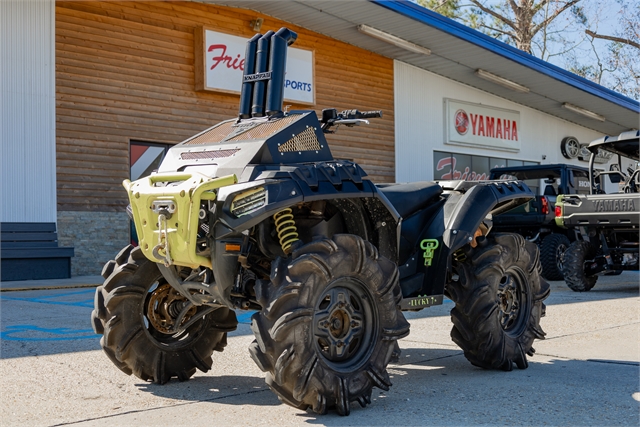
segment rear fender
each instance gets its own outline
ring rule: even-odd
[[[403,302],[403,309],[421,308],[439,303],[435,300],[415,305],[410,305],[416,297],[439,296],[443,294],[453,254],[459,249],[473,241],[476,232],[483,222],[491,222],[492,215],[508,210],[533,198],[534,194],[524,183],[517,181],[507,182],[497,181],[483,183],[461,182],[452,186],[443,183],[445,202],[422,233],[415,249],[414,256],[410,257],[406,264],[400,266],[401,285],[404,298],[413,297]]]
[[[486,220],[490,221],[492,216],[513,208],[536,197],[526,184],[520,181],[496,181],[477,184],[458,197],[450,197],[443,207],[444,213],[444,223],[443,242],[451,254],[472,241],[476,231],[482,222]]]

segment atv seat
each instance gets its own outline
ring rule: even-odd
[[[400,215],[404,219],[427,205],[429,201],[438,196],[442,193],[442,187],[434,182],[425,181],[427,182],[421,182],[397,184],[392,184],[388,185],[382,184],[378,186],[379,190],[384,194]]]

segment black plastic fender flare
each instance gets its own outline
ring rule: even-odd
[[[490,216],[503,212],[534,198],[534,194],[523,181],[495,181],[491,182],[478,183],[458,197],[450,196],[443,207],[444,213],[444,228],[442,236],[444,245],[449,248],[449,252],[453,253],[472,240],[477,229],[484,220],[491,220]]]
[[[419,260],[415,268],[407,264],[408,269],[415,269],[416,277],[422,277],[422,287],[420,295],[440,297],[444,292],[453,253],[471,242],[482,221],[490,223],[493,215],[512,208],[534,198],[533,192],[522,181],[492,181],[486,182],[450,181],[438,183],[444,188],[443,195],[445,199],[443,206],[433,217],[430,223],[420,237],[419,242],[430,242],[435,249],[429,254],[424,248],[416,248]],[[418,308],[441,303],[441,298],[427,303],[421,302],[417,303],[418,307],[413,307],[408,303],[402,308]],[[420,254],[431,259],[423,263]],[[416,287],[409,286],[409,292]]]

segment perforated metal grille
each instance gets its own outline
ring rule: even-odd
[[[184,143],[184,145],[201,145],[218,143],[228,141],[230,142],[235,141],[255,139],[263,139],[268,137],[279,131],[298,120],[304,115],[293,114],[283,118],[259,123],[252,122],[236,124],[235,120],[231,120],[222,123],[210,130]]]
[[[228,139],[229,142],[233,141],[253,139],[261,139],[266,138],[279,131],[285,127],[293,123],[303,116],[295,113],[294,115],[290,115],[281,119],[262,123]]]
[[[204,159],[206,160],[222,158],[228,157],[234,154],[240,150],[238,149],[228,149],[226,150],[214,150],[210,151],[188,152],[183,152],[180,156],[182,160],[200,160]]]
[[[228,136],[233,130],[234,121],[228,121],[220,124],[209,131],[202,134],[191,140],[184,143],[184,145],[201,145],[217,143],[221,142],[224,138]]]
[[[292,138],[288,141],[278,147],[278,152],[314,151],[319,151],[321,148],[314,129],[310,127],[305,130]]]

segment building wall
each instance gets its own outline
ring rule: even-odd
[[[514,159],[544,164],[559,163],[577,164],[586,167],[589,163],[565,159],[560,152],[560,142],[564,137],[574,136],[582,143],[588,143],[601,136],[596,132],[513,102],[504,99],[404,63],[396,61],[394,65],[395,81],[396,141],[396,181],[401,182],[434,179],[433,158],[433,151],[444,151],[463,154]],[[521,142],[521,150],[516,153],[491,149],[445,144],[445,98],[491,106],[520,112],[520,124],[519,135]]]
[[[2,0],[0,4],[0,192],[0,222],[56,222],[56,208],[55,101],[54,0],[25,1],[13,0]]]
[[[392,181],[395,174],[394,144],[393,61],[389,59],[253,11],[188,2],[98,2],[58,1],[56,5],[56,93],[58,212],[65,220],[58,225],[61,238],[76,248],[76,259],[72,263],[73,274],[97,274],[101,264],[108,260],[99,248],[106,248],[104,227],[113,227],[122,231],[114,239],[125,244],[128,240],[128,228],[113,224],[112,212],[123,212],[127,202],[121,181],[129,177],[129,144],[131,140],[176,144],[222,120],[237,116],[239,95],[195,91],[194,50],[194,32],[197,26],[206,26],[215,30],[249,38],[255,34],[248,23],[257,17],[265,19],[260,32],[287,26],[299,34],[295,47],[315,49],[316,111],[332,107],[339,109],[384,110],[384,118],[371,121],[371,125],[350,129],[342,127],[337,135],[329,135],[329,143],[335,156],[359,161],[375,181]],[[78,228],[90,230],[78,237]],[[84,217],[73,212],[91,212]],[[291,109],[310,107],[293,105]]]

